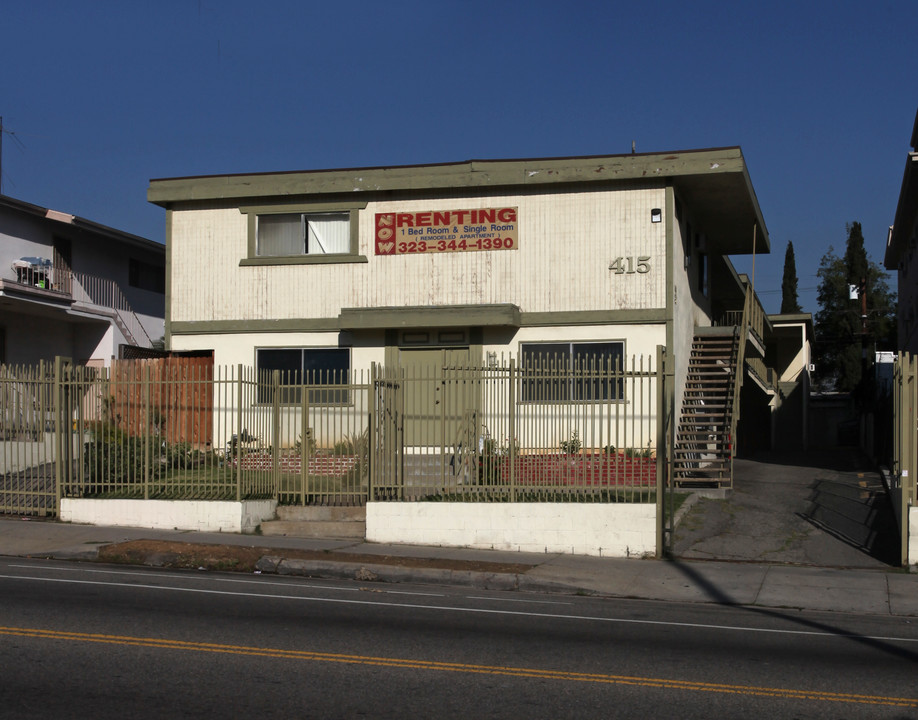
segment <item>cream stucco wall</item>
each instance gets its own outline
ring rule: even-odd
[[[543,503],[449,503],[369,502],[367,506],[367,540],[373,542],[390,542],[546,553],[564,553],[598,556],[639,558],[654,555],[656,551],[656,508],[655,504]]]
[[[136,527],[171,530],[184,530],[208,532],[254,533],[261,522],[274,518],[277,500],[262,500],[235,502],[229,501],[191,501],[61,498],[60,519],[65,522],[106,526]]]
[[[557,312],[665,308],[666,222],[651,223],[651,209],[664,207],[665,189],[659,184],[582,192],[538,192],[478,197],[447,196],[423,200],[371,201],[359,214],[359,253],[367,257],[368,263],[249,266],[240,267],[239,261],[247,256],[247,217],[237,209],[176,209],[171,215],[172,322],[314,318],[336,318],[342,308],[358,308],[513,303],[524,312]],[[519,250],[380,256],[373,255],[374,216],[378,212],[484,208],[517,206]],[[617,273],[608,268],[617,257],[649,257],[649,273]]]
[[[351,347],[351,367],[356,370],[368,370],[373,362],[384,363],[384,343],[382,333],[372,333],[368,336],[362,336],[351,346],[351,339],[340,344],[340,332],[301,332],[175,335],[172,339],[172,349],[176,351],[199,350],[213,350],[215,367],[230,367],[238,365],[254,367],[256,359],[256,350],[260,348],[335,348],[342,346]]]

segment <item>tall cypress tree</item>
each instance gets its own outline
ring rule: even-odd
[[[782,284],[782,291],[781,314],[791,314],[803,312],[798,300],[798,281],[795,263],[795,257],[792,242],[788,242],[785,256],[783,277]]]
[[[848,233],[844,261],[847,272],[847,279],[849,284],[859,286],[868,277],[868,259],[864,244],[864,240],[861,223],[856,221],[845,225]]]

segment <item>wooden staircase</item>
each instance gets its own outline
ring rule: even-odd
[[[732,333],[713,335],[695,335],[693,342],[685,391],[677,431],[673,463],[673,475],[675,484],[682,487],[699,486],[732,487],[734,408],[737,389],[738,365],[742,360],[740,349],[739,328],[734,328]]]

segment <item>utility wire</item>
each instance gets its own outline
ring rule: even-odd
[[[3,135],[9,135],[19,147],[22,151],[25,147],[25,146],[13,130],[6,128],[3,124],[3,117],[0,115],[0,194],[2,194],[2,180],[4,175],[2,163]]]

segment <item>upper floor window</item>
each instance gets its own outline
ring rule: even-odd
[[[309,203],[239,207],[240,212],[247,216],[248,233],[247,254],[240,262],[241,266],[350,263],[366,263],[369,259],[359,254],[359,211],[366,207],[366,201],[342,201],[333,203]]]
[[[319,214],[291,213],[282,214],[258,215],[257,220],[257,233],[256,256],[269,257],[326,254],[344,254],[350,252],[350,213],[323,213]]]

